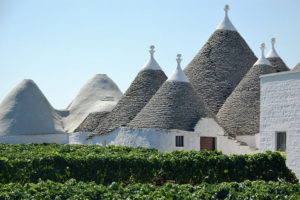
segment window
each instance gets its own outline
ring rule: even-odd
[[[286,132],[277,132],[276,135],[276,150],[279,151],[285,152],[286,150]]]
[[[183,147],[184,145],[184,136],[176,136],[176,142],[175,140],[176,144],[176,147]]]

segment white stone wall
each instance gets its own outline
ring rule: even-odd
[[[296,174],[299,179],[300,177],[300,71],[295,71],[291,72],[285,72],[261,76],[261,92],[260,135],[260,151],[263,152],[267,150],[276,150],[276,132],[284,131],[287,135],[287,164]]]
[[[208,118],[204,118],[199,121],[195,127],[195,131],[191,132],[178,130],[168,130],[149,128],[143,128],[135,129],[126,127],[122,127],[117,129],[109,135],[103,136],[96,136],[89,140],[85,140],[89,133],[78,133],[70,134],[69,141],[70,144],[98,144],[103,145],[104,143],[107,145],[120,145],[136,147],[141,147],[156,148],[162,152],[168,151],[169,152],[182,149],[187,150],[200,150],[200,136],[212,137],[216,137],[217,143],[216,149],[222,151],[226,154],[238,154],[255,153],[256,151],[252,149],[247,146],[242,146],[235,140],[228,139],[227,136],[224,136],[224,132],[222,128],[216,123],[214,119]],[[175,147],[175,136],[184,136],[184,147]]]
[[[88,144],[111,145],[119,145],[137,147],[141,147],[156,148],[162,152],[178,150],[200,150],[200,137],[216,137],[216,149],[222,151],[226,154],[240,154],[255,153],[256,151],[248,146],[242,145],[236,140],[228,139],[228,137],[224,135],[223,129],[218,125],[214,119],[210,118],[205,118],[200,120],[195,127],[195,131],[189,132],[190,131],[156,129],[152,128],[143,128],[135,129],[126,127],[122,127],[117,129],[109,135],[101,136],[96,136],[91,139],[87,140],[87,137],[90,133],[83,132],[66,134],[55,134],[33,135],[19,135],[3,137],[0,137],[0,143],[8,143],[12,144],[27,143],[43,143],[72,144]],[[175,142],[175,136],[184,136],[184,147],[176,147]]]
[[[260,146],[260,134],[258,133],[254,135],[242,135],[236,136],[236,140],[247,143],[250,147],[250,148],[258,150]]]

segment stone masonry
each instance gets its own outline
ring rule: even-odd
[[[103,118],[107,116],[110,112],[93,112],[95,113],[90,113],[84,120],[74,131],[75,132],[91,132],[95,130],[101,122]]]
[[[276,71],[277,72],[288,71],[290,70],[286,65],[283,60],[279,57],[270,57],[272,58],[267,58],[275,69]]]
[[[207,117],[208,115],[207,111],[203,103],[196,93],[189,82],[184,82],[166,81],[163,85],[151,99],[149,102],[142,110],[129,124],[130,127],[139,128],[153,128],[172,129],[176,129],[189,131],[193,130],[198,120],[203,117]]]
[[[253,135],[260,132],[259,131],[260,101],[260,75],[272,73],[276,72],[272,66],[263,64],[259,64],[252,67],[232,93],[228,98],[218,113],[217,116],[218,123],[224,128],[226,134],[231,136],[242,135]]]
[[[217,114],[217,113],[227,98],[252,66],[257,59],[252,51],[238,32],[226,30],[216,30],[210,37],[199,53],[197,54],[184,70],[186,75],[195,89],[199,96],[202,96],[205,104],[211,110],[213,114]]]
[[[162,70],[146,70],[138,72],[139,73],[128,89],[124,95],[115,107],[102,121],[96,129],[95,129],[90,137],[94,135],[101,135],[108,134],[117,128],[117,127],[124,126],[132,120],[141,110],[148,102],[161,86],[167,78],[165,74]]]

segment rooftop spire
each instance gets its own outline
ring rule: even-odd
[[[265,45],[265,43],[262,43],[260,48],[262,53],[261,57],[264,57]]]
[[[230,20],[228,16],[229,6],[230,5],[225,5],[224,9],[225,13],[225,16],[221,23],[218,25],[216,29],[219,30],[227,30],[236,31],[235,27],[233,25]]]
[[[271,38],[271,42],[272,46],[271,50],[268,52],[267,57],[268,58],[275,57],[279,57],[279,56],[276,51],[275,48],[275,40],[276,42],[275,38]]]
[[[274,49],[275,42],[275,38],[271,38],[272,48]]]
[[[147,62],[142,68],[142,71],[147,70],[161,70],[161,68],[154,58],[155,48],[155,47],[156,46],[152,45],[151,44],[149,52],[150,54],[150,58]]]
[[[265,43],[262,43],[260,47],[261,51],[261,56],[256,62],[254,65],[271,65],[271,63],[266,59],[264,54],[265,48]]]
[[[151,45],[150,48],[150,49],[149,51],[151,56],[152,58],[155,52],[154,48],[156,47],[153,45]]]
[[[181,57],[182,55],[181,54],[177,54],[177,60],[176,58],[177,64],[177,68],[180,68],[181,70],[181,61],[182,61]]]
[[[228,16],[229,7],[230,6],[226,4],[224,8],[225,14],[225,16]]]
[[[181,54],[177,54],[177,60],[176,58],[177,63],[177,67],[170,77],[169,77],[167,81],[183,82],[189,82],[189,81],[185,75],[181,68],[181,63],[182,59],[181,58],[182,55]]]

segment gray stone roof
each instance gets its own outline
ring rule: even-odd
[[[141,111],[128,125],[129,127],[140,128],[152,128],[173,129],[177,129],[189,131],[193,130],[193,129],[197,122],[200,118],[208,116],[207,111],[200,97],[199,98],[189,82],[166,81],[149,102]]]
[[[286,65],[283,60],[279,57],[269,57],[271,58],[267,58],[271,63],[273,67],[274,67],[276,72],[288,71],[290,70]]]
[[[227,98],[248,71],[253,65],[257,59],[252,51],[244,40],[237,31],[223,30],[216,30],[210,37],[206,43],[197,55],[193,59],[184,70],[186,75],[195,89],[199,96],[202,96],[207,108],[211,110],[213,114],[217,114],[217,113]]]
[[[132,120],[141,110],[148,102],[161,86],[167,78],[165,74],[162,70],[143,70],[139,72],[139,73],[118,103],[115,107],[102,121],[99,125],[93,132],[90,137],[94,135],[101,135],[108,134],[113,131],[120,126],[124,126]]]
[[[93,112],[95,113],[90,113],[84,120],[74,131],[75,132],[91,132],[95,130],[104,117],[106,117],[109,112]]]
[[[300,70],[300,62],[292,69],[295,70]]]
[[[224,104],[219,111],[216,117],[218,122],[224,129],[226,134],[231,136],[242,135],[251,135],[259,133],[259,126],[260,104],[260,81],[259,76],[265,74],[273,73],[276,72],[272,66],[263,64],[254,65],[245,76],[232,93],[227,99]]]

